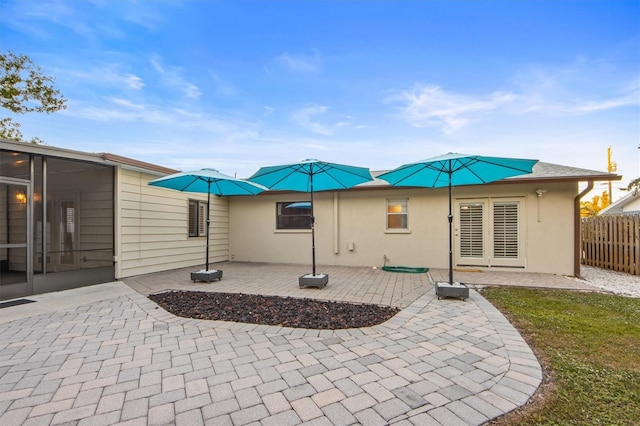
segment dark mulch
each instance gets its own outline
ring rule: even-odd
[[[369,304],[358,304],[297,298],[228,293],[189,291],[171,291],[148,296],[149,298],[166,310],[177,316],[197,319],[218,320],[298,328],[338,330],[339,329],[367,327],[382,323],[395,315],[400,309],[392,307]]]

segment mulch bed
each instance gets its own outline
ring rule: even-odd
[[[399,308],[369,304],[359,304],[298,298],[229,293],[189,291],[171,291],[147,296],[168,312],[177,316],[196,319],[217,320],[298,328],[334,330],[352,328],[369,327],[386,321],[399,312]]]

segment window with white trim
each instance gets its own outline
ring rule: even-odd
[[[208,206],[206,202],[198,200],[189,200],[188,233],[189,237],[195,237],[206,236],[206,232],[207,228],[206,219],[207,208]]]
[[[290,201],[288,202],[276,202],[276,229],[281,230],[290,230],[311,229],[311,201]]]
[[[402,199],[387,199],[387,229],[408,229],[408,198]]]

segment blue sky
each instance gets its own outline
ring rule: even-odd
[[[262,166],[315,158],[381,170],[449,152],[528,158],[596,170],[606,170],[606,152],[609,145],[625,182],[640,176],[640,0],[500,1],[479,0],[371,1],[255,1],[0,0],[0,49],[28,55],[50,76],[68,100],[68,109],[49,115],[35,114],[19,116],[25,138],[37,136],[54,146],[91,152],[109,152],[182,170],[210,167],[245,178]]]

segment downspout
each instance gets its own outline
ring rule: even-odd
[[[339,199],[338,192],[334,192],[333,195],[333,234],[334,250],[334,254],[339,254]]]
[[[122,263],[121,259],[122,247],[121,230],[122,218],[122,205],[120,201],[122,196],[122,181],[123,177],[122,172],[122,167],[118,165],[113,167],[113,202],[112,206],[113,212],[113,255],[114,275],[117,280],[122,279]],[[140,174],[139,179],[142,179],[142,174]]]
[[[574,202],[574,276],[580,279],[581,251],[581,232],[580,199],[589,192],[593,189],[594,185],[593,181],[588,181],[587,186],[584,190],[575,197]]]

